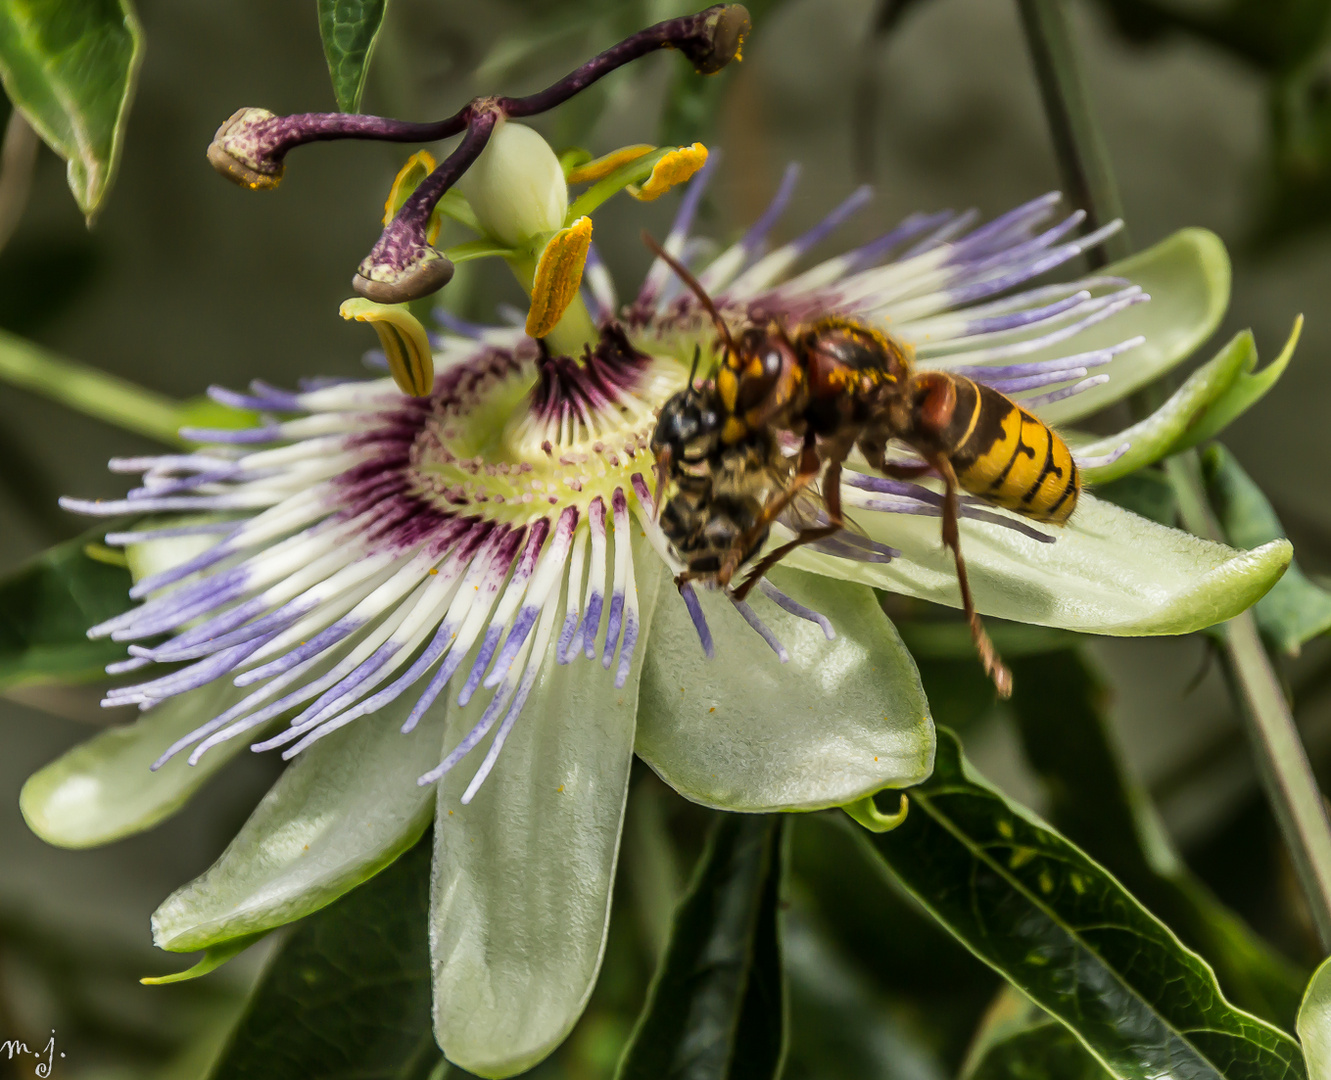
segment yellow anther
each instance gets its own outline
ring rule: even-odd
[[[390,371],[397,385],[404,393],[419,397],[427,395],[433,387],[434,375],[433,358],[427,332],[405,304],[381,304],[362,298],[353,298],[342,303],[339,313],[345,319],[369,323],[376,331],[387,358]]]
[[[568,184],[578,184],[600,180],[624,165],[654,151],[656,147],[646,144],[638,144],[624,147],[572,169],[566,177]]]
[[[642,201],[654,200],[675,186],[687,180],[705,164],[709,153],[702,143],[695,143],[690,147],[682,147],[668,153],[658,161],[646,183],[639,188],[629,185],[628,190],[633,197]]]
[[[436,167],[436,161],[428,151],[422,150],[411,156],[399,171],[394,180],[386,201],[383,222],[385,226],[394,218],[405,202],[414,192],[420,184]],[[441,226],[441,218],[435,213],[430,220],[427,231],[427,243],[434,244]]]
[[[592,220],[585,216],[558,232],[550,239],[541,255],[535,272],[529,313],[526,324],[526,333],[533,338],[543,338],[553,330],[577,294],[585,266],[592,233]]]

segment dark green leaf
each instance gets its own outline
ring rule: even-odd
[[[77,202],[91,224],[109,190],[121,152],[124,129],[142,54],[142,40],[138,21],[128,0],[11,0],[0,5],[0,80],[10,98],[49,146],[68,161],[68,180]]]
[[[916,663],[934,721],[950,728],[963,730],[989,712],[995,705],[997,698],[993,683],[975,656],[972,642],[971,655],[961,657],[931,658],[916,654]]]
[[[985,1054],[966,1075],[966,1080],[1108,1080],[1112,1076],[1087,1050],[1066,1027],[1052,1020],[1047,1019],[1009,1035],[991,1045]]]
[[[428,838],[368,882],[297,925],[256,988],[211,1075],[212,1080],[308,1080],[423,1080],[442,1059],[431,1031],[429,961],[427,929],[431,843]]]
[[[1214,444],[1203,454],[1202,465],[1208,492],[1226,538],[1236,547],[1250,549],[1286,535],[1277,516],[1260,489],[1223,447]],[[1331,594],[1313,583],[1302,572],[1296,562],[1292,562],[1286,572],[1255,606],[1254,613],[1262,633],[1275,647],[1291,655],[1297,655],[1305,642],[1331,629]]]
[[[721,814],[717,816],[710,840],[690,889],[677,910],[669,946],[616,1076],[622,1080],[768,1080],[779,1073],[784,1046],[785,996],[781,967],[778,919],[782,862],[781,819],[774,815]]]
[[[1228,0],[1224,3],[1185,4],[1172,0],[1100,0],[1116,18],[1122,30],[1137,39],[1153,38],[1168,31],[1183,31],[1223,47],[1260,68],[1273,71],[1287,70],[1312,56],[1331,30],[1331,8],[1322,0]]]
[[[104,665],[125,657],[125,645],[107,640],[90,641],[85,634],[89,627],[129,609],[130,574],[125,568],[90,558],[86,553],[87,545],[100,539],[108,527],[104,525],[84,536],[55,546],[25,566],[0,579],[0,689],[22,685],[81,682],[104,677]]]
[[[1050,797],[1049,818],[1067,837],[1087,851],[1214,968],[1222,988],[1239,1006],[1291,1030],[1305,980],[1304,975],[1258,938],[1185,867],[1169,843],[1145,792],[1128,778],[1111,741],[1104,714],[1109,691],[1079,653],[1068,651],[1013,659],[1014,693],[1011,702],[1021,732],[1026,756],[1044,782]]]
[[[934,776],[910,792],[911,813],[900,829],[873,836],[872,842],[896,876],[966,946],[1077,1035],[1118,1078],[1182,1076],[1236,1080],[1293,1080],[1307,1076],[1296,1042],[1263,1021],[1234,1009],[1222,996],[1210,970],[1098,865],[1054,830],[968,773],[955,735],[940,730]]]
[[[1094,494],[1143,517],[1171,526],[1177,522],[1177,502],[1172,483],[1163,472],[1155,468],[1148,468],[1104,484],[1096,484]]]
[[[790,988],[790,1052],[782,1080],[943,1080],[949,1073],[918,1032],[908,1027],[885,999],[847,959],[798,901],[787,916],[783,941]],[[922,1011],[924,1002],[911,1003]]]
[[[358,112],[372,52],[384,18],[386,0],[318,0],[319,27],[338,108],[343,112]]]

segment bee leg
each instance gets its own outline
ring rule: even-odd
[[[970,627],[972,637],[984,670],[991,678],[1000,697],[1009,698],[1012,691],[1012,677],[984,628],[974,605],[959,539],[959,511],[958,484],[954,469],[948,459],[940,456],[929,463],[943,479],[946,486],[943,504],[943,544],[952,550],[966,618]]]
[[[754,568],[733,595],[736,600],[743,601],[755,585],[783,558],[798,547],[823,539],[834,534],[845,526],[841,505],[840,479],[845,453],[828,461],[823,482],[824,496],[829,522],[826,526],[800,529],[795,538],[765,556]],[[819,473],[816,465],[810,474],[802,468],[789,489],[765,508],[763,516],[767,525],[778,516],[800,488],[807,485]]]

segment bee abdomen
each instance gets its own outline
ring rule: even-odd
[[[1075,508],[1081,486],[1078,469],[1066,444],[1050,427],[998,391],[959,377],[957,416],[950,427],[959,440],[950,457],[961,487],[998,505],[1036,520],[1059,524],[1066,522]]]

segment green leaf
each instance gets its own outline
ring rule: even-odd
[[[1298,1044],[1275,1028],[1234,1008],[1223,998],[1209,968],[1098,865],[1050,827],[971,775],[954,735],[940,731],[936,769],[929,781],[910,792],[911,813],[900,829],[872,836],[875,847],[902,884],[972,951],[1073,1032],[1113,1074],[1126,1080],[1161,1076],[1224,1077],[1230,1080],[1292,1080],[1306,1076]]]
[[[1259,488],[1224,447],[1217,445],[1207,449],[1202,458],[1203,471],[1209,495],[1225,536],[1239,548],[1252,548],[1286,535],[1277,515]],[[1285,574],[1255,606],[1254,615],[1262,632],[1274,646],[1292,656],[1297,656],[1303,644],[1331,629],[1331,593],[1314,584],[1293,561]]]
[[[1223,990],[1241,1007],[1286,1028],[1292,1027],[1305,975],[1263,942],[1190,873],[1172,847],[1145,791],[1130,780],[1113,744],[1105,713],[1110,692],[1080,653],[1070,649],[1048,655],[1013,658],[1014,690],[1011,705],[1022,736],[1026,756],[1044,783],[1050,797],[1049,817],[1053,824],[1118,878],[1127,889],[1213,967]]]
[[[789,614],[756,592],[751,599],[753,612],[768,625],[789,652],[789,663],[777,663],[771,649],[719,592],[697,592],[716,644],[715,659],[705,657],[684,602],[666,579],[651,627],[641,695],[635,751],[678,792],[702,804],[745,812],[834,807],[879,790],[916,783],[929,773],[933,747],[929,708],[911,657],[870,590],[781,567],[772,573],[771,581],[794,600],[831,618],[837,637],[829,642],[820,626]],[[742,678],[725,678],[727,672],[743,673]]]
[[[965,1080],[1107,1080],[1112,1076],[1066,1027],[1052,1020],[1045,1019],[993,1043],[972,1069],[965,1073]]]
[[[950,1073],[937,1058],[935,1048],[914,1025],[909,1025],[832,941],[797,898],[793,908],[786,915],[782,942],[790,994],[790,1043],[785,1076],[805,1080],[944,1080]],[[911,1003],[922,1012],[934,1011],[918,999]]]
[[[1297,1030],[1308,1065],[1309,1076],[1316,1080],[1324,1080],[1331,1075],[1331,958],[1319,965],[1308,984],[1297,1016]]]
[[[1068,525],[1035,527],[1054,542],[1044,542],[1014,528],[962,518],[961,543],[977,608],[983,614],[1031,624],[1118,636],[1188,633],[1231,618],[1265,595],[1290,562],[1291,547],[1279,539],[1245,553],[1140,518],[1084,492]],[[903,556],[888,563],[855,562],[800,548],[783,565],[861,582],[892,592],[954,607],[961,606],[953,558],[941,545],[939,518],[850,510],[851,515],[871,538],[900,549]]]
[[[271,963],[251,997],[220,1058],[209,1074],[210,1080],[307,1080],[425,1080],[442,1059],[430,1032],[430,970],[426,932],[430,867],[430,845],[427,839],[380,875],[298,926]]]
[[[10,0],[0,6],[0,80],[10,98],[48,145],[68,162],[68,183],[90,225],[99,211],[113,179],[121,153],[124,129],[142,55],[142,34],[130,0]]]
[[[780,820],[770,815],[723,814],[716,817],[708,845],[690,888],[676,912],[669,947],[654,980],[647,1003],[616,1074],[617,1080],[769,1080],[778,1076],[784,1051],[785,993],[781,967],[779,913],[783,857]]]
[[[1212,438],[1256,402],[1275,384],[1291,359],[1303,324],[1300,316],[1280,356],[1258,374],[1252,374],[1259,358],[1251,331],[1240,332],[1212,360],[1192,374],[1157,411],[1124,431],[1077,447],[1078,457],[1094,457],[1110,453],[1128,442],[1129,450],[1111,464],[1083,469],[1085,481],[1098,484],[1125,476],[1166,457]]]
[[[1096,497],[1115,504],[1137,515],[1166,526],[1172,526],[1178,519],[1178,501],[1173,485],[1169,478],[1160,468],[1147,468],[1104,484],[1097,484],[1095,491]]]
[[[26,685],[85,682],[105,678],[105,665],[126,657],[125,645],[107,640],[90,641],[85,633],[89,627],[128,610],[132,606],[128,594],[131,582],[127,570],[87,556],[85,548],[107,532],[104,524],[82,537],[54,546],[24,566],[0,579],[0,690]]]
[[[370,60],[385,14],[386,0],[318,0],[319,27],[330,76],[339,110],[348,114],[359,111]]]

